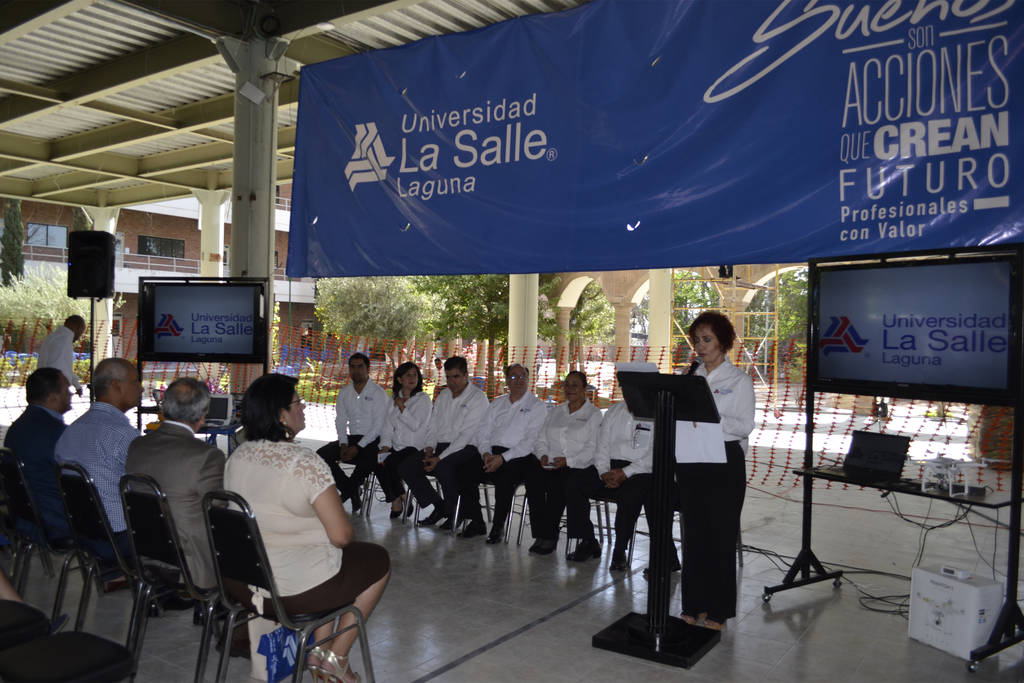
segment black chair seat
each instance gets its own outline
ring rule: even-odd
[[[2,600],[0,604],[0,650],[4,649],[47,635],[50,630],[50,621],[41,611],[27,604],[15,601]]]
[[[64,632],[29,641],[0,652],[0,680],[30,683],[53,683],[69,681],[115,681],[125,679],[131,676],[134,666],[132,653],[128,648],[93,634],[82,632]]]

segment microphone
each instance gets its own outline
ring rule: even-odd
[[[701,366],[703,362],[701,358],[697,357],[699,358],[695,358],[686,374],[689,375],[694,375],[699,367]]]

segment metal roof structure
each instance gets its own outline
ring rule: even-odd
[[[519,16],[563,10],[582,4],[581,0],[219,0],[0,0],[0,196],[73,205],[121,207],[187,196],[195,189],[226,189],[232,186],[235,78],[214,43],[218,37],[279,36],[290,41],[285,56],[306,65],[369,50],[397,46],[429,36],[469,30]],[[279,90],[277,181],[291,181],[300,73]]]

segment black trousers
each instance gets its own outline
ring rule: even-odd
[[[533,479],[526,482],[528,499],[530,503],[532,533],[535,539],[558,541],[561,519],[566,506],[566,488],[569,477],[574,468],[563,467],[556,469],[544,469]]]
[[[360,488],[371,472],[376,475],[387,500],[390,501],[404,493],[400,479],[393,478],[378,461],[379,445],[379,437],[370,443],[358,449],[357,455],[349,463],[354,464],[355,468],[351,475],[346,475],[341,468],[341,462],[339,457],[332,458],[328,455],[322,455],[331,468],[337,486],[341,492],[343,500],[348,500],[357,495]],[[348,445],[355,446],[362,439],[362,435],[348,435]],[[340,444],[338,453],[340,456]]]
[[[495,485],[495,506],[491,533],[502,534],[511,509],[516,489],[521,484],[527,484],[527,497],[529,504],[532,531],[535,538],[539,528],[535,522],[537,518],[535,508],[543,507],[543,499],[537,495],[537,486],[530,487],[528,483],[543,474],[539,461],[532,453],[528,455],[505,462],[493,473],[485,473],[482,468],[483,462],[475,470],[470,463],[460,470],[460,476],[464,477],[463,487],[463,507],[468,500],[477,514],[476,519],[482,519],[479,515],[479,484],[486,481]],[[507,447],[491,446],[491,454],[501,455],[508,451]]]
[[[460,450],[452,453],[445,454],[435,468],[434,473],[441,487],[446,511],[449,519],[453,519],[458,498],[462,496],[460,519],[467,519],[473,521],[482,521],[478,492],[478,486],[482,472],[482,458],[477,448],[471,444]],[[474,466],[478,473],[474,476],[466,476]],[[438,449],[435,453],[441,450],[442,444],[438,444]]]
[[[439,495],[430,481],[427,474],[424,470],[423,458],[425,457],[423,451],[414,451],[419,456],[414,458],[413,454],[405,454],[395,465],[397,473],[406,484],[421,507],[439,504],[443,502],[443,498]],[[404,453],[404,449],[398,453]]]
[[[391,451],[387,456],[381,465],[390,481],[395,483],[394,484],[398,492],[396,497],[401,496],[404,491],[400,469],[402,464],[407,460],[415,462],[422,469],[423,452],[413,447],[408,447],[395,451]],[[389,503],[395,498],[388,498]]]
[[[652,484],[652,475],[648,473],[631,475],[617,488],[606,488],[594,465],[586,468],[573,470],[568,479],[566,489],[567,535],[572,538],[595,539],[595,533],[591,518],[591,499],[616,501],[616,507],[614,551],[624,551],[628,545],[640,513],[648,498]],[[629,461],[611,460],[611,469],[620,469],[628,465]]]
[[[694,617],[706,611],[709,618],[720,623],[735,616],[737,591],[736,586],[736,544],[740,527],[740,518],[745,495],[746,478],[744,456],[740,442],[732,441],[725,443],[727,464],[703,463],[677,464],[676,470],[683,521],[682,597],[683,613]]]

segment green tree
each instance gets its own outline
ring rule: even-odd
[[[436,276],[420,276],[415,278],[415,289],[430,301],[430,309],[427,319],[427,328],[436,336],[442,338],[459,337],[486,340],[490,343],[507,342],[508,318],[509,276],[493,274],[488,275]]]
[[[413,278],[397,277],[354,277],[319,279],[317,283],[315,313],[326,331],[342,335],[348,334],[387,339],[404,339],[417,336],[421,331],[421,323],[428,310],[426,298],[417,290]]]
[[[40,268],[31,270],[21,278],[14,280],[10,285],[0,288],[0,321],[11,321],[18,322],[40,320],[60,323],[70,315],[77,314],[89,320],[89,299],[80,300],[72,299],[67,296],[67,271],[59,266],[43,263]]]
[[[689,326],[703,310],[719,308],[720,304],[720,294],[713,282],[702,277],[697,273],[687,270],[675,270],[673,288],[676,323],[684,333]]]
[[[606,344],[611,343],[614,339],[615,314],[614,309],[598,282],[592,280],[582,291],[576,305],[570,314],[570,334],[580,345]]]
[[[22,277],[24,270],[24,260],[22,249],[25,234],[22,219],[20,200],[4,199],[3,204],[3,232],[0,238],[0,280],[5,287]]]

